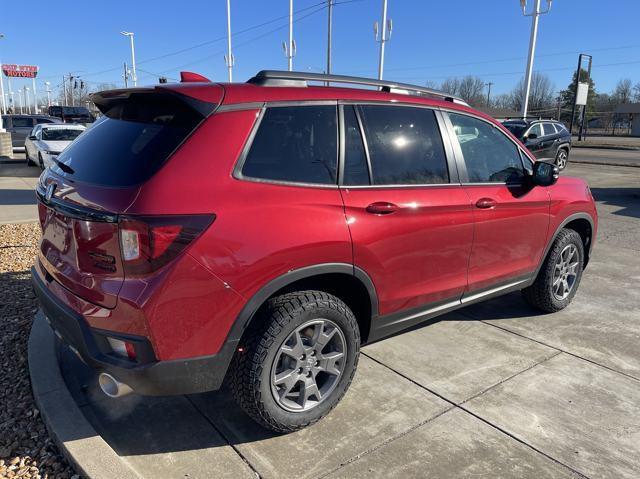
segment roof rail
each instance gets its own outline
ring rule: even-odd
[[[330,75],[308,72],[296,72],[273,70],[263,70],[258,72],[255,76],[248,80],[247,83],[263,86],[281,86],[304,87],[308,86],[308,81],[331,83],[340,83],[373,86],[379,87],[381,91],[396,93],[412,93],[424,96],[430,96],[444,99],[444,100],[468,106],[468,104],[461,98],[442,91],[416,85],[359,77],[329,74]]]

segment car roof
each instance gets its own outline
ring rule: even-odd
[[[39,126],[43,129],[79,129],[83,130],[87,128],[84,125],[64,123],[52,123],[48,124],[41,124],[37,126]]]

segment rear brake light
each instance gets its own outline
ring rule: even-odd
[[[160,268],[172,260],[206,229],[215,219],[215,215],[185,215],[175,216],[134,217],[119,217],[120,244],[125,273],[132,275],[144,275]]]

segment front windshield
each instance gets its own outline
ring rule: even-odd
[[[48,128],[50,129],[43,129],[42,138],[43,140],[52,141],[72,141],[80,135],[84,131],[79,129]]]
[[[524,133],[526,126],[521,124],[509,123],[504,122],[503,125],[504,126],[517,138],[521,138]]]

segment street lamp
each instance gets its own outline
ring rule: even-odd
[[[47,106],[51,107],[51,95],[50,97],[51,92],[50,87],[50,82],[46,80],[45,85],[47,97]]]
[[[377,21],[374,24],[374,32],[375,40],[380,43],[379,58],[378,79],[382,81],[383,75],[384,65],[385,43],[390,39],[392,31],[392,20],[387,18],[387,0],[383,0],[382,5],[382,21],[380,27]]]
[[[132,66],[132,80],[135,88],[137,85],[136,64],[135,59],[134,38],[134,34],[135,33],[131,32],[122,31],[121,34],[125,36],[129,37],[130,41],[131,50]]]
[[[25,103],[27,107],[27,113],[31,113],[30,95],[29,94],[30,88],[26,86],[24,87],[25,95]]]
[[[520,0],[520,4],[522,9],[523,15],[532,17],[532,23],[529,48],[525,81],[524,97],[522,100],[522,107],[521,114],[524,119],[527,115],[528,104],[530,89],[534,56],[537,36],[538,22],[538,17],[543,14],[549,13],[552,4],[552,0],[547,0],[547,8],[543,11],[540,10],[540,6],[541,0],[534,0],[534,7],[531,13],[526,14],[526,0]]]
[[[1,101],[2,113],[5,114],[7,113],[6,103],[4,89],[4,84],[2,76],[3,74],[1,70],[0,73],[0,95],[2,99]],[[4,34],[0,33],[0,40],[4,39]],[[0,130],[2,130],[2,121],[0,118]],[[0,60],[0,71],[2,63]]]

